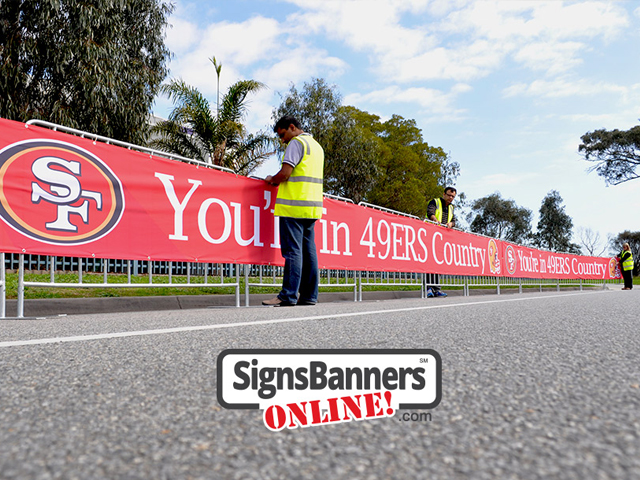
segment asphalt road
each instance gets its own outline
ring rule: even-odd
[[[0,478],[5,479],[375,479],[640,479],[640,321],[637,316],[640,291],[627,292],[615,291],[529,294],[502,296],[323,304],[312,307],[278,308],[227,308],[71,316],[42,320],[0,321]],[[272,432],[265,428],[260,411],[221,409],[216,398],[216,357],[222,350],[231,348],[431,348],[442,356],[442,402],[423,421],[403,421],[396,417]]]

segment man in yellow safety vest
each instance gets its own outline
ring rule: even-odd
[[[432,199],[429,203],[427,209],[427,219],[440,224],[444,225],[449,228],[453,228],[455,225],[454,207],[452,203],[456,196],[457,190],[453,187],[449,186],[444,189],[443,198]],[[439,274],[428,274],[428,282],[427,297],[445,297],[448,295],[442,291],[439,285]]]
[[[283,286],[277,297],[261,302],[265,305],[276,306],[311,305],[317,304],[319,274],[314,229],[316,220],[323,216],[323,177],[324,155],[323,149],[310,134],[304,132],[299,121],[292,116],[284,116],[274,125],[274,131],[286,147],[280,171],[276,175],[266,177],[265,181],[273,185],[279,185],[274,214],[279,220],[281,251],[285,261]]]

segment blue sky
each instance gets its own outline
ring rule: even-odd
[[[602,178],[591,172],[577,151],[581,135],[595,129],[629,129],[640,121],[640,1],[306,0],[234,0],[178,1],[167,32],[167,44],[172,53],[170,78],[181,78],[205,94],[215,109],[216,77],[210,58],[215,56],[222,65],[221,92],[240,78],[263,81],[269,88],[252,97],[246,123],[252,132],[270,127],[272,111],[292,83],[299,87],[314,77],[322,77],[339,88],[344,103],[378,115],[384,120],[395,114],[416,120],[428,144],[442,147],[462,168],[456,186],[471,200],[496,192],[535,212],[534,228],[542,199],[552,189],[558,190],[574,223],[574,241],[579,242],[578,228],[590,228],[604,239],[623,230],[640,231],[640,179],[607,188]],[[154,113],[165,118],[172,108],[167,98],[157,98]],[[277,171],[277,165],[272,160],[257,172],[262,176]]]

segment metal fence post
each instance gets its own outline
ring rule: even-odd
[[[356,279],[356,272],[354,269],[353,273],[354,287],[354,302],[358,302],[358,291]],[[345,279],[345,282],[347,282],[347,279]]]
[[[236,307],[240,307],[240,296],[239,275],[239,264],[235,264],[236,282],[235,291],[236,303]]]
[[[53,283],[55,282],[55,272],[56,258],[57,257],[54,256],[50,257],[50,282]]]
[[[24,254],[19,254],[19,273],[18,277],[17,308],[17,318],[24,318]]]
[[[245,271],[244,270],[245,288],[245,306],[248,307],[250,306],[249,275],[249,272],[251,265],[244,265]]]
[[[0,272],[0,318],[4,318],[6,315],[6,277],[5,272],[6,268],[5,259],[5,253],[1,253],[0,256],[1,267]]]

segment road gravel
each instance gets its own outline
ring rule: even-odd
[[[640,479],[640,321],[636,313],[640,295],[636,290],[534,294],[320,304],[314,307],[274,308],[216,308],[193,310],[84,315],[31,320],[0,320],[0,479],[388,479]],[[216,360],[220,351],[232,348],[431,348],[442,357],[442,402],[430,412],[431,420],[401,421],[401,416],[276,432],[267,431],[260,411],[224,410],[216,400]]]

